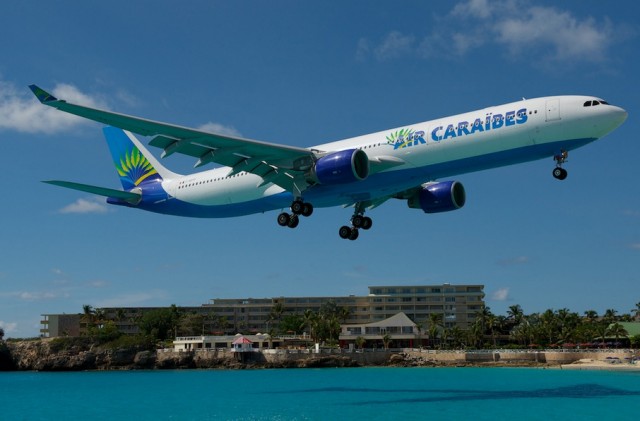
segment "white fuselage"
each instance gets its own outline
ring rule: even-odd
[[[348,139],[316,146],[310,149],[331,152],[355,148],[364,150],[371,163],[372,173],[366,180],[330,186],[314,185],[304,192],[305,199],[319,207],[352,204],[359,201],[386,197],[429,181],[458,174],[545,158],[582,146],[603,136],[619,126],[626,118],[627,114],[623,109],[603,103],[593,106],[584,106],[588,102],[601,100],[586,96],[556,96],[524,100]],[[263,179],[256,175],[244,172],[227,177],[231,168],[224,167],[163,181],[163,187],[172,198],[191,205],[219,208],[240,204],[244,205],[230,213],[224,212],[219,216],[229,216],[253,213],[285,207],[291,202],[291,195],[279,186],[269,183],[263,186]],[[201,216],[218,216],[214,213]]]

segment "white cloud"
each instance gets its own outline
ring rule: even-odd
[[[9,335],[8,334],[16,331],[17,329],[18,324],[14,322],[7,322],[0,320],[0,326],[3,330],[4,328],[5,335]]]
[[[49,300],[58,298],[63,297],[68,297],[69,295],[68,293],[64,293],[60,294],[54,292],[48,291],[36,291],[34,292],[30,291],[22,291],[11,294],[24,301],[36,301]]]
[[[491,16],[494,10],[495,3],[492,3],[487,0],[469,0],[469,1],[456,4],[451,12],[451,16],[466,18],[476,18],[485,19]]]
[[[85,199],[78,199],[75,203],[70,204],[59,210],[60,213],[65,214],[77,214],[98,213],[100,214],[109,212],[105,203],[100,199],[87,200]]]
[[[439,17],[429,33],[422,35],[408,34],[397,31],[390,32],[379,44],[375,45],[365,38],[359,39],[355,58],[362,60],[370,56],[380,61],[413,56],[424,59],[461,57],[480,49],[491,49],[492,53],[502,51],[514,58],[536,56],[537,60],[531,61],[532,65],[540,65],[544,62],[598,62],[606,59],[611,44],[629,36],[629,30],[622,25],[615,25],[621,29],[614,31],[614,25],[606,18],[598,20],[592,17],[578,17],[573,12],[559,8],[537,6],[526,0],[467,0],[455,4],[448,14]]]
[[[198,127],[198,130],[224,135],[236,137],[241,137],[241,133],[232,126],[225,126],[221,124],[213,122],[208,122]]]
[[[569,60],[599,61],[605,58],[607,48],[612,40],[612,31],[611,24],[606,20],[602,23],[598,23],[592,17],[580,21],[569,12],[550,7],[531,7],[522,14],[494,21],[494,29],[496,36],[496,41],[506,45],[512,54],[518,55],[523,54],[529,55],[530,49],[542,46],[551,47],[551,57],[558,61]]]
[[[491,300],[496,301],[504,301],[508,300],[509,289],[507,288],[502,288],[493,292],[491,296]]]
[[[520,265],[524,264],[529,263],[530,260],[528,256],[519,256],[515,257],[504,259],[498,261],[497,264],[501,266],[509,266]]]
[[[629,245],[630,248],[636,250],[640,250],[640,243],[633,243]]]
[[[105,281],[101,280],[94,280],[89,282],[89,286],[90,286],[94,288],[101,288],[106,287],[109,283]]]
[[[404,35],[398,31],[391,31],[386,37],[374,50],[374,54],[377,59],[381,61],[389,60],[405,56],[415,50],[415,37],[412,35]]]
[[[47,133],[60,132],[90,122],[88,120],[59,111],[40,103],[27,87],[17,87],[9,82],[0,80],[0,130],[13,130],[28,133]],[[106,108],[101,102],[82,92],[72,85],[66,84],[57,84],[51,92],[55,96],[76,103],[93,107]]]

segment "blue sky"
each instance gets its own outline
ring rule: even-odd
[[[0,219],[0,324],[11,337],[37,336],[41,313],[80,313],[82,305],[115,306],[199,305],[213,298],[367,294],[369,285],[464,283],[485,284],[486,303],[498,314],[519,303],[526,313],[566,307],[574,311],[614,309],[628,313],[640,299],[640,197],[638,156],[640,8],[635,1],[616,2],[616,8],[596,0],[560,2],[515,0],[495,1],[296,1],[180,2],[115,0],[108,2],[8,2],[0,15],[0,165],[2,169]],[[349,209],[319,209],[295,230],[279,228],[275,212],[239,218],[202,220],[171,217],[106,206],[102,199],[39,183],[47,179],[63,179],[116,188],[120,187],[99,124],[74,118],[38,104],[26,86],[33,82],[67,99],[157,120],[239,134],[248,138],[299,146],[309,146],[536,96],[582,93],[601,97],[629,111],[627,123],[603,139],[572,153],[566,167],[570,175],[563,183],[551,178],[552,159],[456,177],[467,187],[467,204],[462,210],[430,216],[394,200],[370,212],[375,226],[354,242],[340,240],[337,231],[352,215]],[[163,162],[173,171],[191,173],[193,160],[174,155]]]

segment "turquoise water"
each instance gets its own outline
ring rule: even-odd
[[[111,419],[162,420],[166,419],[235,420],[398,419],[519,419],[583,419],[637,419],[640,402],[640,372],[617,372],[498,368],[342,368],[335,369],[219,370],[146,371],[50,373],[32,372],[0,373],[0,418],[4,420],[96,420]]]

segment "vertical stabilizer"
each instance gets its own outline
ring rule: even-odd
[[[106,139],[117,171],[124,189],[130,190],[141,184],[166,180],[180,176],[168,170],[163,166],[159,162],[142,144],[138,139],[134,137],[131,133],[115,127],[105,127],[103,131]]]

